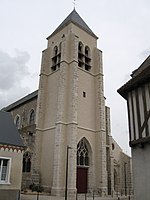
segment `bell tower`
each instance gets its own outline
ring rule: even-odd
[[[36,146],[37,151],[36,166],[35,166],[41,177],[41,183],[45,189],[50,190],[52,195],[61,196],[65,195],[66,171],[67,147],[69,145],[68,160],[68,194],[75,199],[76,192],[80,193],[84,192],[96,191],[103,196],[107,193],[106,151],[106,130],[105,107],[105,102],[103,84],[102,52],[97,47],[97,37],[74,9],[69,15],[47,39],[48,43],[47,47],[42,54],[42,58],[40,78],[38,98],[37,113]],[[80,181],[82,173],[85,173],[84,188],[80,188]]]

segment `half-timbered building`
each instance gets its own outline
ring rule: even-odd
[[[128,115],[129,126],[130,140],[129,144],[132,149],[133,163],[133,167],[135,191],[137,200],[145,199],[143,200],[149,200],[150,194],[149,186],[150,184],[150,172],[149,174],[150,162],[149,156],[150,152],[150,55],[142,64],[141,64],[139,68],[132,72],[132,77],[126,84],[121,87],[118,91],[127,101]]]

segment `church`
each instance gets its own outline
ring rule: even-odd
[[[4,108],[5,111],[11,112],[15,124],[19,131],[26,148],[23,159],[22,190],[30,188],[34,185],[38,185],[43,186],[44,190],[55,196],[65,196],[66,188],[69,196],[75,199],[77,193],[81,193],[96,194],[100,196],[105,196],[124,193],[132,191],[131,168],[131,158],[125,154],[119,146],[111,136],[110,119],[110,108],[105,105],[103,73],[102,51],[97,48],[97,42],[98,38],[74,9],[47,39],[47,47],[42,53],[41,67],[39,85],[39,89],[19,100]]]

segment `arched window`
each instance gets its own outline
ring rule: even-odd
[[[89,71],[91,68],[90,64],[91,60],[90,55],[90,50],[88,46],[86,46],[85,49],[85,70]]]
[[[118,181],[117,172],[115,168],[114,171],[114,190],[117,191],[118,189]]]
[[[84,57],[83,50],[83,46],[82,42],[79,42],[78,47],[78,65],[79,67],[83,67],[84,65]]]
[[[85,48],[85,56],[89,57],[89,47],[87,45]]]
[[[30,172],[31,170],[31,154],[28,152],[26,152],[23,156],[23,172]]]
[[[20,122],[21,124],[20,116],[18,114],[15,118],[15,124],[18,130],[19,128],[20,130]]]
[[[79,42],[78,46],[78,50],[79,52],[83,52],[83,46],[82,42]]]
[[[77,165],[80,166],[89,166],[89,154],[88,149],[86,144],[86,140],[84,138],[78,143],[77,148]]]
[[[55,57],[58,53],[58,47],[56,45],[54,48],[54,55]]]
[[[60,68],[61,54],[61,44],[60,42],[59,48],[59,50],[57,46],[54,47],[53,52],[52,65],[51,69],[53,70],[51,71],[54,71],[59,68]]]
[[[62,47],[62,42],[60,42],[59,47],[59,53],[61,53]]]
[[[79,41],[78,46],[78,66],[86,70],[87,71],[89,71],[91,68],[91,63],[90,52],[90,48],[87,46],[86,45],[84,49],[84,46],[81,41],[80,43]]]
[[[35,124],[35,111],[33,110],[31,110],[29,118],[29,125]]]

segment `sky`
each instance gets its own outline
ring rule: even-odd
[[[126,82],[130,79],[130,73],[140,66],[150,53],[150,28],[149,24],[150,14],[150,0],[91,0],[76,0],[75,3],[76,10],[79,14],[92,30],[99,38],[96,46],[103,51],[104,86],[104,91],[106,99],[106,105],[110,107],[111,111],[111,134],[121,147],[125,153],[130,154],[130,149],[128,145],[128,126],[126,102],[116,91]],[[47,47],[47,38],[70,13],[74,7],[73,0],[57,0],[53,1],[47,0],[12,0],[0,0],[0,109],[12,103],[22,97],[32,92],[38,88],[39,77],[42,51]]]

